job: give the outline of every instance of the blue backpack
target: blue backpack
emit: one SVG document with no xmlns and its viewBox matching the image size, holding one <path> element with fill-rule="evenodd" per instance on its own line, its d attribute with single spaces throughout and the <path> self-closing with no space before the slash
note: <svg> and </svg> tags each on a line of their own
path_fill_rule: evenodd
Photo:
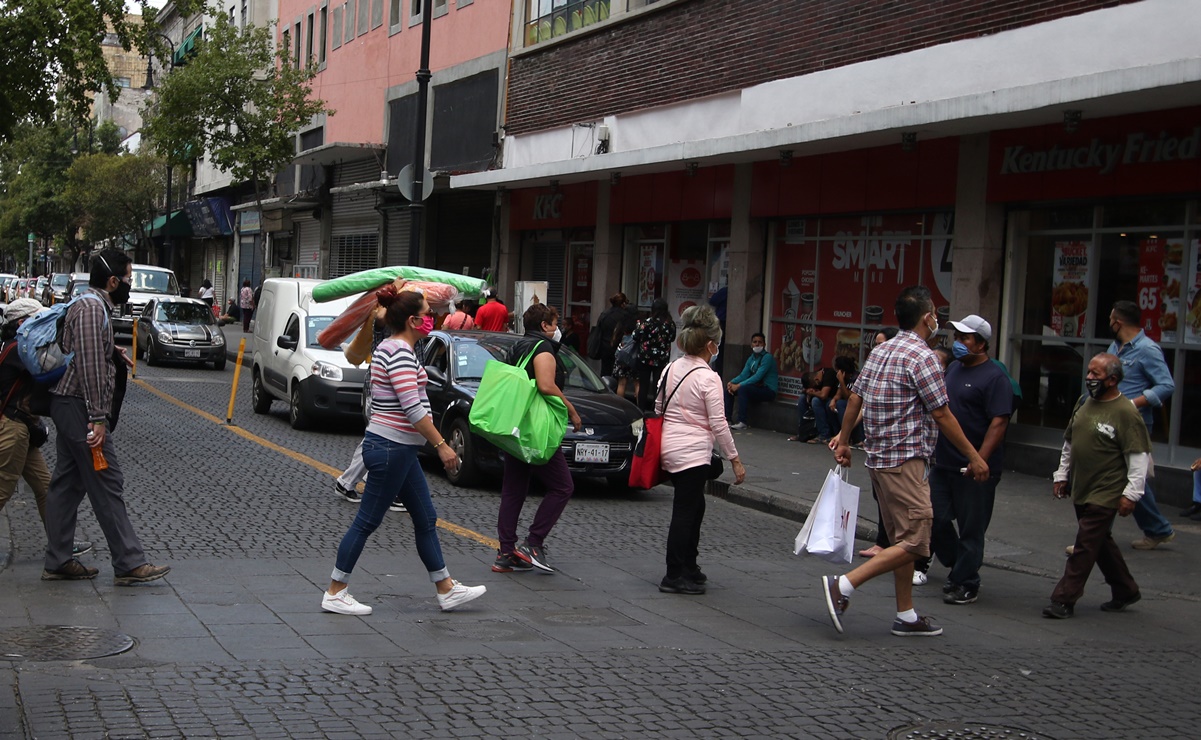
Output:
<svg viewBox="0 0 1201 740">
<path fill-rule="evenodd" d="M 90 293 L 83 293 L 66 303 L 60 303 L 25 320 L 17 331 L 17 353 L 23 364 L 37 384 L 52 384 L 62 377 L 75 353 L 65 353 L 62 347 L 62 333 L 68 309 L 77 301 L 85 298 L 100 301 L 99 297 Z M 105 323 L 107 327 L 108 315 L 105 311 Z"/>
</svg>

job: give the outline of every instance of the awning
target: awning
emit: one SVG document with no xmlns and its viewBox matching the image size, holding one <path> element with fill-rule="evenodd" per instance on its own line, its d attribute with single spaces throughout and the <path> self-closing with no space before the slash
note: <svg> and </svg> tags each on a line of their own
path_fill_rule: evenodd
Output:
<svg viewBox="0 0 1201 740">
<path fill-rule="evenodd" d="M 182 41 L 176 49 L 173 56 L 173 66 L 182 66 L 187 63 L 187 58 L 194 52 L 196 41 L 203 36 L 203 26 L 198 26 Z"/>
<path fill-rule="evenodd" d="M 308 165 L 331 165 L 349 161 L 356 161 L 373 157 L 377 158 L 385 152 L 386 148 L 383 144 L 369 143 L 358 143 L 334 142 L 309 149 L 297 154 L 293 161 L 297 164 Z"/>
<path fill-rule="evenodd" d="M 193 231 L 190 222 L 184 210 L 177 210 L 168 215 L 157 216 L 147 229 L 151 237 L 160 237 L 164 235 L 164 224 L 166 224 L 165 234 L 171 236 L 192 237 Z"/>
<path fill-rule="evenodd" d="M 298 194 L 299 195 L 267 198 L 262 200 L 262 210 L 266 213 L 276 211 L 305 210 L 315 208 L 321 205 L 321 201 L 317 198 Z M 230 206 L 230 210 L 236 213 L 258 208 L 258 203 L 253 200 Z"/>
</svg>

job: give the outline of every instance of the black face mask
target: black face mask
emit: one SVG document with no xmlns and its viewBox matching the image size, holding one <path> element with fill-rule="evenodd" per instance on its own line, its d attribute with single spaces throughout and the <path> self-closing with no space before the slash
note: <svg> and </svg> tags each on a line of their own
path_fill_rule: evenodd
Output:
<svg viewBox="0 0 1201 740">
<path fill-rule="evenodd" d="M 118 285 L 114 290 L 109 292 L 110 298 L 114 305 L 122 305 L 128 301 L 130 294 L 130 285 L 123 281 L 119 281 Z"/>
</svg>

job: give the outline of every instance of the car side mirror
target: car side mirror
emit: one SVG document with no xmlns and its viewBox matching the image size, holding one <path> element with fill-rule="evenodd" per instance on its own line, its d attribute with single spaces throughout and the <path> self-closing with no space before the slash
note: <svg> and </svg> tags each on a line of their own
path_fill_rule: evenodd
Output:
<svg viewBox="0 0 1201 740">
<path fill-rule="evenodd" d="M 277 338 L 276 343 L 277 347 L 291 351 L 294 351 L 298 345 L 298 341 L 285 335 L 281 335 Z"/>
<path fill-rule="evenodd" d="M 429 380 L 441 385 L 445 385 L 447 381 L 447 377 L 444 371 L 439 368 L 433 367 L 426 367 L 426 372 Z"/>
</svg>

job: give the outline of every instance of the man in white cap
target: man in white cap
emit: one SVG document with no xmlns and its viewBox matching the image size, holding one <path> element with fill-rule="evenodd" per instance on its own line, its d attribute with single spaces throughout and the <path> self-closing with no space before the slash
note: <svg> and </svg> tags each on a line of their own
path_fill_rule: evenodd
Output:
<svg viewBox="0 0 1201 740">
<path fill-rule="evenodd" d="M 33 381 L 16 352 L 16 330 L 26 319 L 46 309 L 33 298 L 22 298 L 9 303 L 4 312 L 4 325 L 0 332 L 0 397 L 4 406 L 0 409 L 0 511 L 4 507 L 15 492 L 19 477 L 23 478 L 33 493 L 40 518 L 44 520 L 46 496 L 50 480 L 50 473 L 40 449 L 40 443 L 45 441 L 45 422 L 31 412 L 29 404 L 30 394 L 33 390 Z M 73 555 L 77 556 L 92 550 L 92 543 L 85 541 L 74 541 Z M 40 440 L 31 440 L 35 433 L 41 435 Z"/>
<path fill-rule="evenodd" d="M 973 603 L 978 595 L 986 532 L 992 514 L 996 491 L 1003 465 L 1003 443 L 1014 401 L 1010 379 L 1000 365 L 990 360 L 988 352 L 993 330 L 988 321 L 974 314 L 949 323 L 955 332 L 952 353 L 955 359 L 948 368 L 945 379 L 950 408 L 968 441 L 988 464 L 990 476 L 986 481 L 979 482 L 961 473 L 969 461 L 941 432 L 935 447 L 929 482 L 934 515 L 931 538 L 931 548 L 942 564 L 952 568 L 943 589 L 945 603 L 959 605 Z"/>
</svg>

